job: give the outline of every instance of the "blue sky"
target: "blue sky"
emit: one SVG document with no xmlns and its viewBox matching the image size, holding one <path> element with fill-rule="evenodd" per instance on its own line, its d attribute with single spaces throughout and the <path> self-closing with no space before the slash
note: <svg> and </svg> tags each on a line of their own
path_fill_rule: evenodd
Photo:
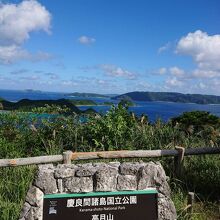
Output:
<svg viewBox="0 0 220 220">
<path fill-rule="evenodd" d="M 67 0 L 63 1 L 45 0 L 8 1 L 4 0 L 0 2 L 0 89 L 34 89 L 46 91 L 75 92 L 120 93 L 135 91 L 167 91 L 189 93 L 220 94 L 220 2 L 216 0 L 132 0 Z"/>
</svg>

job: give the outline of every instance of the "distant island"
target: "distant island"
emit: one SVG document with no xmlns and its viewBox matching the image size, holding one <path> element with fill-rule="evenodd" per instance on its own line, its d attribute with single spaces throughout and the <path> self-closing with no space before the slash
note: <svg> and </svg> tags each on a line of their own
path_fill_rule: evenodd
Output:
<svg viewBox="0 0 220 220">
<path fill-rule="evenodd" d="M 28 92 L 32 92 L 30 93 L 35 92 L 42 93 L 42 91 L 41 90 L 27 89 L 23 91 Z"/>
<path fill-rule="evenodd" d="M 62 108 L 66 108 L 70 109 L 71 112 L 74 112 L 78 114 L 83 113 L 85 113 L 82 111 L 74 105 L 71 101 L 71 100 L 64 99 L 52 100 L 35 100 L 23 99 L 17 102 L 12 102 L 2 99 L 0 99 L 0 109 L 8 111 L 15 110 L 27 112 L 31 112 L 33 108 L 41 107 L 45 107 L 45 105 L 49 105 L 51 106 L 53 105 L 58 106 Z"/>
<path fill-rule="evenodd" d="M 92 100 L 87 99 L 79 100 L 72 99 L 68 99 L 68 101 L 77 106 L 110 106 L 115 104 L 113 102 L 109 102 L 107 101 L 102 103 L 98 103 Z"/>
<path fill-rule="evenodd" d="M 99 94 L 93 93 L 85 93 L 73 92 L 75 93 L 64 94 L 67 96 L 77 97 L 88 98 L 108 98 L 111 96 Z"/>
<path fill-rule="evenodd" d="M 220 104 L 220 96 L 211 95 L 193 94 L 186 94 L 171 92 L 141 92 L 135 91 L 137 92 L 131 92 L 120 95 L 113 97 L 112 98 L 112 99 L 119 100 L 124 99 L 132 101 L 157 101 L 172 102 L 187 103 L 206 104 Z"/>
</svg>

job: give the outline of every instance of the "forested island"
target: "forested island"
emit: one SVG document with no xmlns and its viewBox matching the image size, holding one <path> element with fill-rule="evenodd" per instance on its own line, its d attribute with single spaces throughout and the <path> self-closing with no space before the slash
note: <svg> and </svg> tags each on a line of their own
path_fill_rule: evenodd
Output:
<svg viewBox="0 0 220 220">
<path fill-rule="evenodd" d="M 53 110 L 51 107 L 50 110 L 50 111 L 52 111 L 47 113 L 51 113 L 58 111 L 58 108 L 63 109 L 68 109 L 68 113 L 73 113 L 73 112 L 78 114 L 82 113 L 82 111 L 74 105 L 72 101 L 70 100 L 65 99 L 51 100 L 35 100 L 23 99 L 17 102 L 12 102 L 2 99 L 0 99 L 0 110 L 4 110 L 9 111 L 16 110 L 26 112 L 32 112 L 36 110 L 38 109 L 36 108 L 43 108 L 46 106 L 54 106 Z M 56 107 L 56 111 L 55 110 Z"/>
<path fill-rule="evenodd" d="M 1 98 L 0 99 L 0 110 L 4 110 L 9 111 L 16 110 L 26 112 L 31 112 L 37 108 L 43 108 L 46 106 L 50 106 L 50 111 L 52 111 L 47 113 L 57 112 L 57 108 L 64 109 L 68 109 L 69 114 L 70 113 L 74 113 L 73 112 L 78 114 L 83 113 L 87 113 L 86 109 L 86 111 L 82 111 L 76 106 L 110 106 L 115 104 L 111 102 L 96 103 L 95 101 L 91 100 L 74 100 L 68 99 L 48 100 L 35 100 L 23 99 L 19 101 L 15 102 L 8 101 Z M 130 104 L 131 107 L 131 102 L 129 102 L 128 105 Z M 90 110 L 87 111 L 89 112 L 91 112 L 91 109 Z M 94 113 L 95 111 L 96 110 L 92 110 Z M 49 109 L 48 107 L 47 110 Z"/>
<path fill-rule="evenodd" d="M 125 99 L 133 101 L 157 101 L 172 102 L 187 103 L 206 104 L 220 104 L 220 96 L 211 95 L 193 94 L 186 94 L 171 92 L 141 92 L 135 91 L 137 92 L 131 92 L 116 96 L 111 99 L 115 99 L 118 100 Z"/>
</svg>

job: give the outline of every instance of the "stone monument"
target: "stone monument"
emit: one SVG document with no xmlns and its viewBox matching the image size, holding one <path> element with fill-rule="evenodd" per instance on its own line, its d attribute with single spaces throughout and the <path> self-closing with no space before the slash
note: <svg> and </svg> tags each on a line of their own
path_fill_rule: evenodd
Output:
<svg viewBox="0 0 220 220">
<path fill-rule="evenodd" d="M 43 203 L 44 195 L 53 194 L 85 193 L 94 192 L 105 192 L 126 191 L 145 190 L 151 188 L 156 188 L 158 195 L 158 220 L 172 220 L 177 219 L 176 211 L 173 203 L 171 199 L 171 191 L 167 181 L 168 179 L 163 168 L 159 162 L 137 163 L 123 162 L 125 163 L 113 162 L 108 163 L 100 163 L 74 164 L 60 164 L 56 166 L 52 164 L 43 165 L 39 165 L 36 177 L 34 181 L 28 190 L 24 205 L 20 216 L 20 220 L 43 220 Z"/>
</svg>

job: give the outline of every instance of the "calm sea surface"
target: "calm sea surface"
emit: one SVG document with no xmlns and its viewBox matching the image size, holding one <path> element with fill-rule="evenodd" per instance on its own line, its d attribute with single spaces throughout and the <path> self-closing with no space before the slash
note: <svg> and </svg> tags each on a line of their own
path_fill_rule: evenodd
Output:
<svg viewBox="0 0 220 220">
<path fill-rule="evenodd" d="M 144 114 L 148 114 L 150 121 L 155 121 L 158 117 L 166 121 L 173 117 L 177 116 L 184 112 L 198 110 L 207 111 L 220 117 L 220 105 L 204 105 L 187 103 L 182 103 L 160 102 L 136 102 L 136 106 L 128 109 L 138 115 Z M 73 97 L 67 96 L 63 93 L 47 92 L 40 92 L 32 91 L 34 92 L 22 91 L 0 90 L 0 97 L 10 101 L 17 101 L 25 98 L 33 100 L 52 99 L 54 100 L 63 98 L 70 99 L 83 99 L 80 97 Z M 104 113 L 110 109 L 110 106 L 82 106 L 78 107 L 82 110 L 85 110 L 89 108 L 92 108 L 99 112 L 103 112 Z M 89 98 L 97 103 L 102 103 L 106 101 L 117 103 L 117 101 L 106 98 L 105 99 L 101 98 Z M 86 99 L 88 98 L 83 98 Z"/>
</svg>

